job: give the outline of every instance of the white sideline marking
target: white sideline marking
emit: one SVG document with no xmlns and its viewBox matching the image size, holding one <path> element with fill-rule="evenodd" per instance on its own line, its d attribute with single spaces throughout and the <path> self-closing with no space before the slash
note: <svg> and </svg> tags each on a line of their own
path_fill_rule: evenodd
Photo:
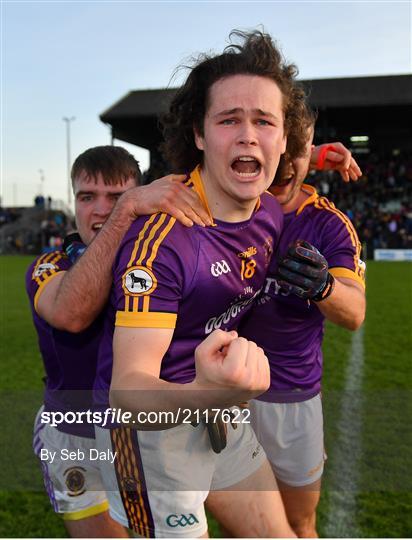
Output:
<svg viewBox="0 0 412 540">
<path fill-rule="evenodd" d="M 361 454 L 362 412 L 362 390 L 364 355 L 364 331 L 362 326 L 352 337 L 350 357 L 346 369 L 345 386 L 341 402 L 340 416 L 337 424 L 338 436 L 333 448 L 334 454 L 334 463 L 330 476 L 328 520 L 325 529 L 325 536 L 330 538 L 349 537 L 355 538 L 361 536 L 356 524 L 356 497 L 358 489 L 360 471 L 359 458 Z"/>
</svg>

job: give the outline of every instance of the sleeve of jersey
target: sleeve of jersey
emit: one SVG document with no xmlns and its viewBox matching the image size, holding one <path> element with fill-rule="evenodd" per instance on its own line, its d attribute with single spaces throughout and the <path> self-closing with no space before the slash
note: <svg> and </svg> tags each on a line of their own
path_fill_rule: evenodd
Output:
<svg viewBox="0 0 412 540">
<path fill-rule="evenodd" d="M 185 276 L 193 272 L 190 255 L 192 251 L 191 246 L 187 244 L 187 233 L 177 224 L 175 219 L 162 213 L 143 220 L 139 219 L 137 226 L 133 228 L 133 234 L 127 236 L 126 240 L 119 252 L 114 268 L 114 297 L 116 316 L 115 325 L 123 327 L 146 328 L 160 328 L 175 329 L 179 303 L 182 297 L 184 284 L 186 280 Z"/>
<path fill-rule="evenodd" d="M 348 217 L 331 205 L 331 209 L 329 211 L 328 220 L 324 225 L 324 230 L 321 253 L 327 258 L 330 273 L 337 278 L 346 278 L 351 279 L 359 283 L 365 288 L 365 277 L 366 265 L 361 259 L 361 245 L 354 227 Z"/>
<path fill-rule="evenodd" d="M 26 274 L 26 288 L 29 298 L 35 309 L 37 312 L 37 304 L 40 296 L 45 286 L 61 272 L 69 270 L 72 265 L 67 256 L 62 251 L 56 251 L 54 252 L 45 254 L 37 258 L 30 266 Z"/>
</svg>

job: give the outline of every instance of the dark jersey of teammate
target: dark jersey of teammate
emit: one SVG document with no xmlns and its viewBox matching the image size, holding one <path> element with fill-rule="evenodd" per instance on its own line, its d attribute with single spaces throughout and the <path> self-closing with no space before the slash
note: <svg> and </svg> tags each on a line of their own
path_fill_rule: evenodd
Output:
<svg viewBox="0 0 412 540">
<path fill-rule="evenodd" d="M 98 371 L 96 381 L 96 401 L 101 405 L 107 405 L 112 367 L 112 341 L 114 326 L 174 329 L 173 340 L 162 361 L 160 379 L 181 384 L 191 382 L 195 376 L 194 350 L 199 343 L 215 329 L 236 329 L 242 316 L 247 312 L 264 283 L 273 250 L 278 241 L 283 221 L 281 209 L 275 198 L 266 192 L 260 199 L 251 218 L 245 222 L 235 223 L 215 221 L 215 226 L 205 228 L 198 226 L 187 228 L 165 213 L 139 217 L 124 237 L 113 268 L 114 282 L 105 325 L 105 333 L 99 355 Z M 192 173 L 186 184 L 196 189 L 207 209 L 207 203 L 198 167 Z"/>
<path fill-rule="evenodd" d="M 46 376 L 46 385 L 44 397 L 45 410 L 62 412 L 87 410 L 92 407 L 92 389 L 95 376 L 98 350 L 103 328 L 101 316 L 88 328 L 84 331 L 79 333 L 71 333 L 55 329 L 39 316 L 36 310 L 38 299 L 44 287 L 48 283 L 60 272 L 69 270 L 72 264 L 64 253 L 60 251 L 55 251 L 38 257 L 30 266 L 26 275 L 26 288 L 31 305 L 34 324 L 37 332 L 40 351 L 43 359 Z M 60 424 L 58 430 L 71 434 L 88 437 L 94 437 L 94 426 L 86 423 Z"/>
<path fill-rule="evenodd" d="M 322 354 L 321 347 L 324 330 L 324 317 L 315 304 L 282 290 L 273 276 L 276 271 L 276 258 L 272 262 L 263 293 L 240 327 L 240 334 L 257 342 L 264 350 L 269 359 L 271 368 L 271 387 L 260 399 L 271 402 L 295 402 L 307 400 L 319 393 L 322 373 Z M 311 195 L 299 209 L 284 216 L 284 228 L 279 244 L 279 256 L 285 255 L 289 244 L 299 239 L 306 240 L 312 244 L 324 255 L 328 262 L 330 273 L 336 277 L 349 278 L 364 285 L 364 275 L 365 265 L 360 259 L 361 246 L 353 226 L 349 219 L 324 197 L 319 197 L 313 187 L 304 184 L 303 189 Z"/>
</svg>

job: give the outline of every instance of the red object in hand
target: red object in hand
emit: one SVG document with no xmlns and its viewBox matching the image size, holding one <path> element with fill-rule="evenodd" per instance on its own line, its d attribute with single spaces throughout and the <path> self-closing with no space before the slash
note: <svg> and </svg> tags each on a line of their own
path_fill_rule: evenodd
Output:
<svg viewBox="0 0 412 540">
<path fill-rule="evenodd" d="M 335 147 L 332 145 L 328 145 L 324 146 L 320 149 L 316 165 L 316 169 L 321 170 L 323 170 L 327 152 L 330 150 L 335 151 Z"/>
</svg>

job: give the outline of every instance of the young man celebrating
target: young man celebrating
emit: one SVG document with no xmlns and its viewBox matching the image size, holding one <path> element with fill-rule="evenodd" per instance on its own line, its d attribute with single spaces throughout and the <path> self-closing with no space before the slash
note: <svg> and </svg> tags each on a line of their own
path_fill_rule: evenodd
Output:
<svg viewBox="0 0 412 540">
<path fill-rule="evenodd" d="M 230 407 L 261 393 L 269 383 L 267 360 L 260 348 L 228 331 L 236 327 L 262 286 L 272 251 L 278 240 L 282 221 L 280 209 L 273 197 L 263 193 L 271 183 L 288 138 L 295 139 L 297 153 L 304 147 L 299 138 L 300 120 L 296 112 L 300 105 L 301 95 L 293 80 L 294 67 L 285 65 L 269 36 L 257 32 L 243 36 L 244 44 L 231 47 L 219 56 L 204 59 L 195 66 L 174 100 L 166 122 L 168 157 L 179 170 L 192 171 L 186 181 L 200 196 L 214 222 L 213 227 L 186 229 L 164 214 L 138 219 L 124 237 L 114 265 L 114 282 L 96 379 L 96 395 L 101 408 L 106 408 L 110 399 L 111 405 L 135 413 L 175 413 L 175 424 L 163 425 L 138 424 L 139 430 L 120 428 L 96 430 L 100 450 L 115 449 L 117 458 L 113 466 L 102 463 L 112 517 L 142 536 L 187 537 L 207 535 L 207 527 L 203 504 L 210 489 L 246 489 L 233 527 L 247 536 L 292 536 L 270 468 L 248 424 L 239 422 L 236 429 L 228 427 L 226 448 L 218 455 L 213 452 L 203 423 L 193 428 L 178 414 L 184 409 L 195 413 L 213 407 Z"/>
<path fill-rule="evenodd" d="M 68 255 L 60 250 L 40 256 L 29 267 L 26 278 L 26 285 L 47 377 L 44 404 L 36 420 L 34 439 L 34 450 L 41 460 L 46 489 L 55 511 L 63 515 L 68 533 L 74 537 L 128 537 L 126 530 L 109 517 L 107 499 L 97 462 L 88 460 L 61 460 L 61 451 L 81 453 L 86 457 L 95 446 L 93 425 L 61 423 L 56 427 L 42 422 L 41 414 L 86 411 L 91 407 L 98 348 L 102 332 L 102 318 L 98 315 L 106 302 L 111 282 L 111 270 L 115 249 L 136 215 L 160 210 L 172 212 L 187 226 L 195 222 L 202 224 L 205 213 L 194 197 L 180 186 L 181 175 L 170 176 L 147 186 L 136 187 L 141 178 L 138 162 L 121 147 L 104 146 L 89 149 L 77 158 L 72 169 L 76 222 L 80 237 L 78 242 L 66 242 Z M 87 255 L 74 262 L 87 245 Z M 171 197 L 173 206 L 168 202 Z"/>
</svg>

